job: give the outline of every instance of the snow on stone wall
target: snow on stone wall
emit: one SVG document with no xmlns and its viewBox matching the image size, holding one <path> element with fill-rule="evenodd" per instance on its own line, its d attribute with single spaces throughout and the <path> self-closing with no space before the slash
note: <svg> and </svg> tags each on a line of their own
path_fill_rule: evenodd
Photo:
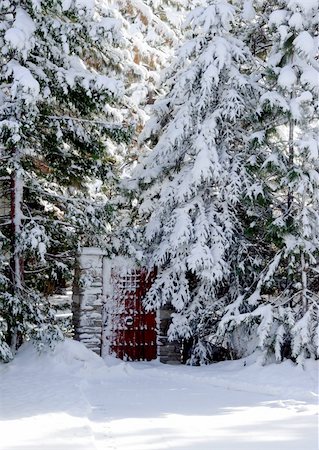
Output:
<svg viewBox="0 0 319 450">
<path fill-rule="evenodd" d="M 100 355 L 101 350 L 102 316 L 103 292 L 103 254 L 102 250 L 94 247 L 88 247 L 82 249 L 78 262 L 79 262 L 76 272 L 75 281 L 73 292 L 73 316 L 75 331 L 75 339 L 84 343 L 87 347 Z"/>
</svg>

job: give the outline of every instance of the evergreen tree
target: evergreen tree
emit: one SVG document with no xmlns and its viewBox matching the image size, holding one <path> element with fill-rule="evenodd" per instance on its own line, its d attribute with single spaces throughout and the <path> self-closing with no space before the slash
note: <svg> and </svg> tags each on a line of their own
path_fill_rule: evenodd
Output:
<svg viewBox="0 0 319 450">
<path fill-rule="evenodd" d="M 222 314 L 231 294 L 229 286 L 241 225 L 238 219 L 238 209 L 244 192 L 252 192 L 252 181 L 246 169 L 250 146 L 248 140 L 255 103 L 255 92 L 249 76 L 245 73 L 253 62 L 250 52 L 240 39 L 233 36 L 237 25 L 234 6 L 223 0 L 212 0 L 207 7 L 198 7 L 188 16 L 189 37 L 179 51 L 168 72 L 166 83 L 169 93 L 155 103 L 153 115 L 143 133 L 144 140 L 149 142 L 152 150 L 141 162 L 135 174 L 140 181 L 142 204 L 140 208 L 141 216 L 147 223 L 145 231 L 145 245 L 149 267 L 157 267 L 158 274 L 146 300 L 147 308 L 155 308 L 170 303 L 174 309 L 169 335 L 170 339 L 183 338 L 194 340 L 193 361 L 201 362 L 209 358 L 209 345 L 205 337 L 208 322 L 215 322 Z"/>
<path fill-rule="evenodd" d="M 264 186 L 264 195 L 259 210 L 261 217 L 266 217 L 263 230 L 257 231 L 259 236 L 263 235 L 263 260 L 259 276 L 228 309 L 220 325 L 218 333 L 224 343 L 232 341 L 235 334 L 249 333 L 248 342 L 254 336 L 258 336 L 257 346 L 263 350 L 264 359 L 273 353 L 278 361 L 287 356 L 302 361 L 304 357 L 318 357 L 318 289 L 319 211 L 318 106 L 318 63 L 315 58 L 318 21 L 317 2 L 285 1 L 270 5 L 268 1 L 262 6 L 264 14 L 259 18 L 268 17 L 262 28 L 268 37 L 269 51 L 266 56 L 265 69 L 262 81 L 265 91 L 260 100 L 263 122 L 258 145 L 259 151 L 265 157 L 259 174 Z M 257 246 L 262 242 L 251 240 Z"/>
<path fill-rule="evenodd" d="M 141 0 L 119 0 L 114 2 L 114 7 L 119 10 L 123 18 L 123 29 L 126 38 L 130 44 L 130 53 L 123 70 L 124 79 L 126 90 L 126 95 L 129 100 L 129 113 L 134 119 L 136 126 L 136 135 L 140 133 L 148 118 L 149 110 L 148 105 L 153 104 L 155 100 L 162 91 L 160 74 L 168 65 L 174 53 L 174 49 L 182 38 L 182 23 L 185 17 L 185 12 L 190 6 L 189 0 L 185 2 L 180 0 L 167 1 Z M 139 149 L 135 138 L 128 154 L 129 159 L 136 159 Z"/>
<path fill-rule="evenodd" d="M 3 197 L 9 198 L 10 208 L 1 217 L 0 304 L 0 346 L 2 358 L 7 359 L 14 353 L 18 339 L 31 337 L 46 343 L 62 335 L 55 324 L 53 314 L 43 296 L 49 285 L 67 277 L 78 243 L 95 244 L 97 234 L 107 234 L 111 213 L 107 200 L 112 192 L 117 175 L 117 164 L 114 145 L 130 138 L 122 123 L 126 105 L 120 105 L 124 90 L 123 83 L 115 79 L 125 60 L 125 40 L 121 33 L 121 21 L 118 13 L 107 8 L 104 2 L 62 1 L 5 1 L 0 4 L 0 157 L 1 163 L 0 178 Z M 96 190 L 94 186 L 106 186 Z"/>
<path fill-rule="evenodd" d="M 117 207 L 119 220 L 117 229 L 112 241 L 116 243 L 118 252 L 140 260 L 142 252 L 137 242 L 140 242 L 140 222 L 138 217 L 135 184 L 130 175 L 142 151 L 143 144 L 139 142 L 138 137 L 150 115 L 152 106 L 156 99 L 165 92 L 165 88 L 161 81 L 162 77 L 173 56 L 175 47 L 183 40 L 183 29 L 182 24 L 185 18 L 186 11 L 197 4 L 198 0 L 119 0 L 112 3 L 120 12 L 123 18 L 123 31 L 127 40 L 130 44 L 130 51 L 127 57 L 122 73 L 128 107 L 127 115 L 135 125 L 130 145 L 124 149 L 124 161 L 122 173 L 121 194 L 114 201 Z"/>
<path fill-rule="evenodd" d="M 182 24 L 185 17 L 185 11 L 191 7 L 190 2 L 177 0 L 170 1 L 136 0 L 123 0 L 118 2 L 119 8 L 123 16 L 127 21 L 127 33 L 130 38 L 132 43 L 133 57 L 135 63 L 140 66 L 140 70 L 144 70 L 144 76 L 147 81 L 146 90 L 146 94 L 153 95 L 152 91 L 159 88 L 160 78 L 160 71 L 167 66 L 169 60 L 173 55 L 174 49 L 182 37 Z M 152 101 L 152 97 L 147 100 Z M 192 6 L 196 3 L 194 0 Z"/>
</svg>

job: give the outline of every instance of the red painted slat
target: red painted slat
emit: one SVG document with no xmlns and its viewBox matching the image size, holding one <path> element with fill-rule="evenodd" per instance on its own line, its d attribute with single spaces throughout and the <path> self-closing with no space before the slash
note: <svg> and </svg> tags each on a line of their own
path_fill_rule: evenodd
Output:
<svg viewBox="0 0 319 450">
<path fill-rule="evenodd" d="M 114 285 L 114 309 L 112 317 L 111 332 L 111 352 L 116 354 L 119 358 L 133 360 L 150 360 L 155 359 L 157 355 L 156 336 L 156 312 L 146 312 L 143 306 L 143 300 L 155 277 L 155 271 L 148 275 L 145 269 L 132 271 L 130 274 L 123 276 L 116 274 L 112 274 L 112 281 Z"/>
</svg>

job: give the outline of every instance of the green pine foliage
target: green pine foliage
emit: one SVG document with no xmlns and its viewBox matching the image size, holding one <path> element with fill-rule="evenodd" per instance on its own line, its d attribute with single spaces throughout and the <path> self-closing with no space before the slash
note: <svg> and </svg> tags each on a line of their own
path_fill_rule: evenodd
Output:
<svg viewBox="0 0 319 450">
<path fill-rule="evenodd" d="M 318 358 L 318 162 L 317 125 L 318 70 L 315 51 L 317 19 L 315 2 L 283 1 L 279 5 L 275 2 L 245 1 L 242 9 L 232 9 L 236 2 L 211 1 L 206 9 L 197 8 L 188 18 L 192 28 L 191 38 L 178 50 L 167 76 L 168 94 L 155 104 L 153 114 L 142 136 L 150 147 L 150 153 L 142 159 L 135 176 L 140 180 L 141 197 L 140 218 L 146 222 L 144 244 L 146 259 L 158 269 L 158 276 L 146 300 L 147 307 L 154 308 L 167 303 L 173 306 L 174 312 L 169 333 L 171 337 L 192 340 L 191 361 L 202 363 L 210 360 L 218 348 L 229 357 L 239 357 L 260 349 L 264 361 L 273 356 L 279 362 L 284 356 L 301 361 L 306 357 Z M 228 52 L 208 53 L 222 38 L 229 45 Z M 210 116 L 218 119 L 209 126 L 210 133 L 208 137 L 202 132 Z M 237 55 L 231 44 L 246 56 L 229 62 L 230 55 Z M 233 81 L 237 69 L 241 75 L 242 84 Z M 225 85 L 228 92 L 237 93 L 230 99 L 225 93 Z M 206 150 L 207 154 L 199 165 L 199 157 Z M 200 22 L 201 12 L 205 9 L 204 20 Z M 233 10 L 232 21 L 226 15 Z M 199 172 L 200 182 L 195 178 Z"/>
<path fill-rule="evenodd" d="M 216 0 L 195 9 L 189 16 L 188 22 L 189 26 L 188 38 L 177 53 L 173 63 L 167 73 L 168 95 L 155 103 L 153 115 L 142 136 L 150 147 L 151 151 L 141 162 L 135 174 L 140 180 L 141 200 L 140 214 L 146 222 L 144 247 L 149 266 L 156 266 L 158 275 L 146 299 L 147 308 L 155 308 L 169 303 L 174 311 L 169 332 L 170 339 L 184 339 L 193 341 L 192 362 L 209 361 L 211 348 L 209 338 L 221 317 L 225 306 L 235 294 L 231 290 L 236 254 L 241 244 L 239 237 L 243 228 L 239 220 L 240 204 L 245 191 L 253 196 L 254 181 L 246 169 L 250 156 L 249 138 L 251 131 L 257 93 L 247 69 L 255 63 L 248 48 L 233 32 L 238 25 L 234 7 L 229 2 Z"/>
<path fill-rule="evenodd" d="M 235 358 L 260 350 L 263 360 L 318 358 L 319 227 L 318 70 L 318 17 L 316 0 L 210 0 L 206 2 L 175 0 L 87 0 L 15 1 L 3 0 L 0 7 L 0 360 L 11 360 L 18 345 L 25 339 L 34 339 L 41 349 L 64 337 L 47 298 L 57 287 L 71 279 L 76 252 L 80 246 L 103 246 L 107 253 L 129 255 L 158 273 L 145 301 L 146 308 L 154 309 L 169 305 L 173 311 L 169 339 L 182 339 L 190 351 L 190 363 L 205 363 L 222 356 Z M 141 131 L 151 111 L 151 119 Z M 186 10 L 191 11 L 183 25 Z"/>
<path fill-rule="evenodd" d="M 87 245 L 97 244 L 99 235 L 108 236 L 113 212 L 109 199 L 116 186 L 118 175 L 118 158 L 114 150 L 118 144 L 128 142 L 131 134 L 129 127 L 123 123 L 125 112 L 124 88 L 119 73 L 124 60 L 125 40 L 121 32 L 120 14 L 107 8 L 104 2 L 58 1 L 2 1 L 0 8 L 0 158 L 1 162 L 0 177 L 3 182 L 4 197 L 15 199 L 14 228 L 9 212 L 3 215 L 0 241 L 4 254 L 1 261 L 0 322 L 0 344 L 3 358 L 8 360 L 15 349 L 18 339 L 35 338 L 42 342 L 61 337 L 61 333 L 54 323 L 54 315 L 44 298 L 61 280 L 69 277 L 78 244 Z"/>
<path fill-rule="evenodd" d="M 318 20 L 316 2 L 282 1 L 273 5 L 262 1 L 255 18 L 263 35 L 268 38 L 267 52 L 260 57 L 262 95 L 259 103 L 261 122 L 256 152 L 263 157 L 258 164 L 258 176 L 264 188 L 260 203 L 253 203 L 254 227 L 248 236 L 253 252 L 257 248 L 261 256 L 259 270 L 238 299 L 227 308 L 218 330 L 219 344 L 229 345 L 249 331 L 252 340 L 257 336 L 250 350 L 257 347 L 262 350 L 264 360 L 274 355 L 277 361 L 287 357 L 301 361 L 306 357 L 318 358 L 318 299 L 319 216 L 318 191 L 319 174 L 318 155 L 318 110 L 317 106 L 319 73 L 315 53 Z"/>
</svg>

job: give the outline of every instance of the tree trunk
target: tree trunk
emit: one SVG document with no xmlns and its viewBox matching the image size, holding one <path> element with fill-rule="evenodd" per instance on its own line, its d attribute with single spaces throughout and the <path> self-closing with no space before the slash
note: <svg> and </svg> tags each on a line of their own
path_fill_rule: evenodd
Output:
<svg viewBox="0 0 319 450">
<path fill-rule="evenodd" d="M 11 249 L 11 271 L 12 293 L 14 297 L 19 297 L 21 294 L 23 286 L 23 259 L 19 240 L 21 232 L 22 220 L 23 183 L 23 180 L 19 169 L 17 169 L 12 176 L 11 181 Z M 11 339 L 10 346 L 13 353 L 15 353 L 17 346 L 18 329 L 14 323 L 11 333 Z"/>
<path fill-rule="evenodd" d="M 302 288 L 301 292 L 302 306 L 303 314 L 305 314 L 308 308 L 307 295 L 307 266 L 305 260 L 305 255 L 303 250 L 301 253 L 301 278 Z"/>
<path fill-rule="evenodd" d="M 294 121 L 290 118 L 289 125 L 288 150 L 288 172 L 289 172 L 293 169 L 294 163 Z M 287 204 L 287 221 L 286 221 L 288 228 L 290 228 L 292 224 L 293 219 L 292 214 L 292 208 L 294 197 L 293 190 L 289 185 L 288 189 Z"/>
<path fill-rule="evenodd" d="M 294 122 L 292 118 L 289 121 L 288 149 L 288 173 L 290 173 L 294 166 Z M 286 227 L 289 234 L 293 225 L 293 214 L 292 207 L 293 209 L 294 194 L 293 189 L 290 185 L 288 187 L 287 202 L 287 206 Z M 288 266 L 287 279 L 287 283 L 286 285 L 288 288 L 292 281 L 292 277 Z M 288 261 L 291 261 L 291 256 L 292 255 L 288 256 Z M 287 180 L 289 184 L 291 180 Z M 291 97 L 292 99 L 292 94 Z"/>
</svg>

